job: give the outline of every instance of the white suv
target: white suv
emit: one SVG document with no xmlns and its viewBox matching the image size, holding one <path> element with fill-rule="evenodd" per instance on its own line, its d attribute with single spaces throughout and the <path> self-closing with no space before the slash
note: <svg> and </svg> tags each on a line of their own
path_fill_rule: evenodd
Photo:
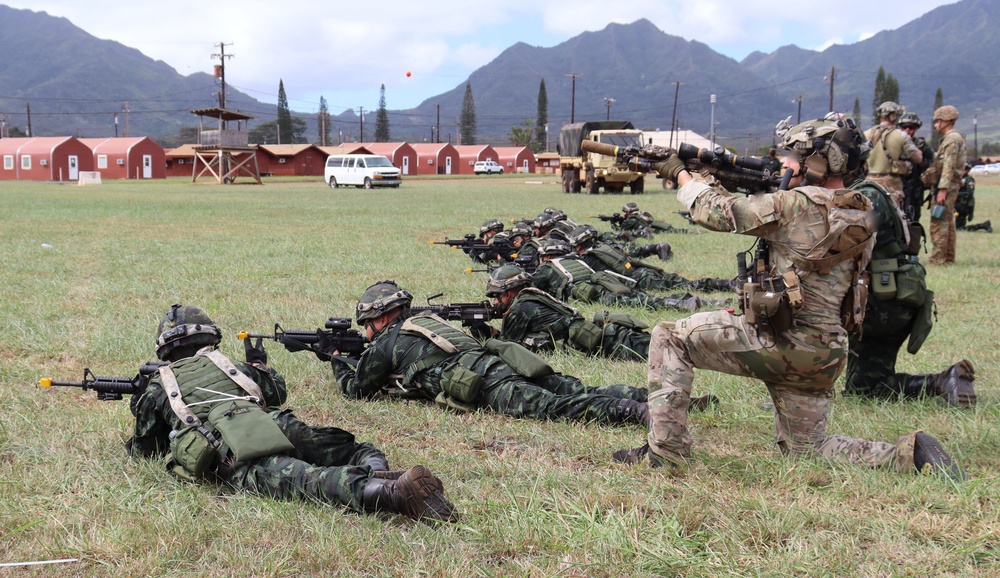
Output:
<svg viewBox="0 0 1000 578">
<path fill-rule="evenodd" d="M 369 189 L 382 186 L 399 187 L 401 181 L 400 170 L 393 165 L 389 159 L 381 155 L 359 154 L 348 154 L 344 155 L 331 155 L 327 160 L 324 173 L 324 180 L 330 187 L 335 188 L 341 185 L 352 185 Z"/>
<path fill-rule="evenodd" d="M 474 166 L 474 173 L 477 175 L 484 174 L 491 175 L 495 173 L 502 175 L 504 171 L 502 166 L 495 161 L 491 159 L 490 160 L 480 161 L 476 162 Z"/>
</svg>

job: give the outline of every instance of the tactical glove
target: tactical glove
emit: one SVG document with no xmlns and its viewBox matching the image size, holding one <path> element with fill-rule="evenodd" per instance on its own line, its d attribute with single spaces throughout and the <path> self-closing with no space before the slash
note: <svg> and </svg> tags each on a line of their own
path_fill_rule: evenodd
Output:
<svg viewBox="0 0 1000 578">
<path fill-rule="evenodd" d="M 258 337 L 255 344 L 251 344 L 251 339 L 248 337 L 244 339 L 245 355 L 246 362 L 249 364 L 261 364 L 266 365 L 268 357 L 262 342 L 262 338 Z"/>
<path fill-rule="evenodd" d="M 679 172 L 686 169 L 684 163 L 680 160 L 676 154 L 672 154 L 667 160 L 656 163 L 653 167 L 657 172 L 661 178 L 667 179 L 676 183 Z"/>
<path fill-rule="evenodd" d="M 493 328 L 484 322 L 478 322 L 472 324 L 469 328 L 472 336 L 481 341 L 493 337 Z"/>
<path fill-rule="evenodd" d="M 312 349 L 317 358 L 323 362 L 330 362 L 335 348 L 335 346 L 329 332 L 322 329 L 317 329 L 317 341 L 313 344 Z"/>
</svg>

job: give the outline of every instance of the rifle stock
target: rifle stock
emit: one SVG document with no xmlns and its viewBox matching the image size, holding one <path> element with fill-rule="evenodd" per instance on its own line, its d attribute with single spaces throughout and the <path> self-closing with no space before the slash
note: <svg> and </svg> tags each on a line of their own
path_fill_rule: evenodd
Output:
<svg viewBox="0 0 1000 578">
<path fill-rule="evenodd" d="M 429 312 L 449 321 L 460 321 L 462 325 L 467 327 L 484 323 L 498 317 L 498 313 L 488 301 L 444 304 L 432 304 L 432 300 L 443 295 L 442 292 L 427 298 L 427 306 L 411 306 L 410 311 L 414 313 Z"/>
<path fill-rule="evenodd" d="M 263 334 L 244 332 L 237 333 L 240 340 L 248 338 L 255 339 L 259 338 L 273 340 L 282 344 L 288 351 L 293 353 L 306 350 L 333 358 L 330 352 L 320 351 L 317 346 L 321 339 L 321 334 L 325 333 L 334 346 L 330 351 L 339 350 L 342 357 L 355 359 L 359 358 L 367 346 L 367 340 L 359 331 L 351 328 L 352 323 L 350 317 L 329 317 L 324 325 L 325 329 L 311 330 L 284 330 L 279 323 L 274 323 L 274 334 Z"/>
</svg>

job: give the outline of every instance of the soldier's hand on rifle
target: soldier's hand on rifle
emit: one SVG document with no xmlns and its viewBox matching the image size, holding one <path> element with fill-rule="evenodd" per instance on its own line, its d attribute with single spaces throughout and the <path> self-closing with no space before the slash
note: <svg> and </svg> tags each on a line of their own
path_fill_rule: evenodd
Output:
<svg viewBox="0 0 1000 578">
<path fill-rule="evenodd" d="M 312 347 L 315 355 L 320 361 L 325 362 L 331 361 L 331 357 L 339 352 L 335 351 L 335 346 L 329 332 L 325 331 L 322 329 L 317 329 L 317 341 Z"/>
<path fill-rule="evenodd" d="M 471 335 L 480 341 L 493 337 L 494 332 L 494 328 L 485 323 L 480 321 L 481 322 L 473 323 L 469 328 Z"/>
<path fill-rule="evenodd" d="M 686 170 L 684 163 L 680 160 L 676 154 L 672 154 L 667 160 L 659 162 L 653 165 L 653 169 L 655 169 L 661 178 L 669 179 L 670 181 L 677 182 L 678 175 L 682 170 Z"/>
<path fill-rule="evenodd" d="M 244 338 L 245 356 L 246 362 L 252 365 L 257 364 L 267 365 L 267 354 L 262 342 L 262 338 L 258 337 L 255 344 L 252 343 L 250 337 Z"/>
</svg>

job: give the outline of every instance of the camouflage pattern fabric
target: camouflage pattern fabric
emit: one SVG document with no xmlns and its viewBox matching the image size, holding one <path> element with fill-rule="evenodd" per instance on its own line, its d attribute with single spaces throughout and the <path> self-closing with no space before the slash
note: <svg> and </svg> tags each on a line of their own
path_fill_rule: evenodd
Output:
<svg viewBox="0 0 1000 578">
<path fill-rule="evenodd" d="M 634 289 L 626 293 L 616 293 L 597 283 L 584 279 L 576 279 L 572 282 L 550 261 L 540 265 L 533 276 L 532 285 L 537 288 L 563 300 L 578 300 L 585 303 L 599 303 L 603 305 L 645 308 L 653 310 L 677 309 L 677 302 L 687 296 L 679 295 L 668 297 L 656 296 Z M 561 258 L 564 261 L 580 259 L 573 255 Z"/>
<path fill-rule="evenodd" d="M 915 222 L 920 221 L 921 208 L 924 203 L 926 189 L 921 180 L 921 175 L 932 163 L 934 156 L 934 152 L 924 137 L 918 137 L 915 143 L 923 155 L 923 162 L 915 163 L 911 174 L 903 177 L 904 203 L 904 213 L 908 219 Z"/>
<path fill-rule="evenodd" d="M 847 360 L 845 394 L 884 399 L 896 399 L 903 395 L 913 397 L 925 388 L 913 388 L 913 376 L 896 373 L 895 368 L 898 352 L 909 335 L 917 312 L 917 308 L 892 300 L 881 300 L 869 294 L 863 328 L 862 336 L 852 335 L 849 341 L 850 352 Z M 906 247 L 906 240 L 897 233 L 893 213 L 896 209 L 888 204 L 892 202 L 876 189 L 863 182 L 851 187 L 866 195 L 872 203 L 878 225 L 873 259 L 896 258 L 905 258 L 905 254 L 898 249 Z"/>
<path fill-rule="evenodd" d="M 619 407 L 621 400 L 646 401 L 646 390 L 627 386 L 596 387 L 586 386 L 575 377 L 556 373 L 543 378 L 531 380 L 519 374 L 500 358 L 479 348 L 459 352 L 415 374 L 413 379 L 417 394 L 426 399 L 434 399 L 442 390 L 440 383 L 441 369 L 453 361 L 482 376 L 483 382 L 477 402 L 480 407 L 517 418 L 593 420 L 611 423 L 634 423 L 634 417 Z M 403 315 L 376 335 L 368 349 L 363 353 L 356 370 L 344 363 L 335 360 L 331 362 L 334 374 L 343 394 L 349 398 L 370 399 L 391 391 L 400 384 L 396 376 L 417 361 L 439 353 L 440 349 L 424 336 L 400 332 L 392 344 L 391 332 L 407 315 Z"/>
<path fill-rule="evenodd" d="M 648 442 L 653 454 L 677 464 L 691 457 L 692 438 L 686 424 L 695 368 L 761 379 L 767 388 L 775 406 L 776 441 L 783 452 L 793 455 L 841 458 L 873 466 L 912 463 L 912 445 L 909 456 L 899 454 L 901 445 L 840 436 L 827 436 L 826 425 L 834 383 L 844 365 L 848 335 L 839 322 L 840 304 L 850 285 L 854 258 L 833 265 L 828 273 L 813 272 L 800 275 L 805 304 L 795 314 L 795 325 L 777 339 L 767 331 L 747 323 L 745 317 L 722 311 L 702 312 L 676 322 L 661 322 L 654 328 L 650 345 L 647 382 L 651 420 Z M 678 198 L 693 198 L 692 215 L 697 223 L 711 230 L 740 233 L 766 238 L 772 245 L 772 275 L 794 270 L 785 254 L 786 250 L 808 251 L 830 231 L 818 206 L 804 193 L 793 190 L 744 198 L 731 197 L 726 191 L 694 181 L 682 187 Z"/>
<path fill-rule="evenodd" d="M 932 219 L 930 225 L 930 236 L 933 243 L 933 250 L 929 263 L 937 265 L 955 262 L 956 236 L 954 209 L 961 183 L 967 151 L 965 140 L 962 134 L 956 130 L 952 130 L 943 136 L 933 164 L 941 169 L 937 189 L 947 189 L 944 215 L 942 219 Z M 932 190 L 932 194 L 937 195 L 937 190 Z"/>
<path fill-rule="evenodd" d="M 969 175 L 965 175 L 962 179 L 955 206 L 956 220 L 955 219 L 956 229 L 963 229 L 968 223 L 974 219 L 975 199 L 974 195 L 975 189 L 975 179 Z"/>
<path fill-rule="evenodd" d="M 584 253 L 580 258 L 589 266 L 596 271 L 610 270 L 618 274 L 626 276 L 635 280 L 637 289 L 644 291 L 657 290 L 671 290 L 677 288 L 689 288 L 693 285 L 690 280 L 672 273 L 668 273 L 661 269 L 638 260 L 634 261 L 629 259 L 627 255 L 608 245 L 601 245 Z"/>
<path fill-rule="evenodd" d="M 902 178 L 896 175 L 883 174 L 881 175 L 869 175 L 867 179 L 884 187 L 890 194 L 893 201 L 902 209 L 905 205 L 905 195 Z"/>
<path fill-rule="evenodd" d="M 553 306 L 547 306 L 543 300 L 529 298 L 523 291 L 511 304 L 503 319 L 500 339 L 517 342 L 534 351 L 549 351 L 559 348 L 576 348 L 574 343 L 569 339 L 569 326 L 575 322 L 583 322 L 583 317 L 579 315 L 568 315 Z M 613 359 L 631 361 L 646 361 L 650 336 L 647 332 L 612 323 L 601 327 L 604 330 L 600 348 L 586 354 Z"/>
<path fill-rule="evenodd" d="M 369 444 L 355 444 L 353 435 L 334 427 L 311 427 L 300 421 L 289 411 L 274 410 L 269 414 L 295 447 L 291 455 L 277 455 L 241 462 L 225 459 L 208 479 L 239 489 L 281 499 L 315 499 L 325 503 L 342 504 L 361 512 L 361 490 L 372 474 L 370 466 L 358 466 L 365 458 L 380 457 L 384 459 L 384 454 Z M 172 410 L 157 374 L 135 405 L 136 420 L 133 435 L 126 444 L 127 453 L 136 457 L 163 457 L 169 452 L 169 432 L 182 426 Z M 261 365 L 253 366 L 233 360 L 234 365 L 260 387 L 268 407 L 279 407 L 288 398 L 285 380 L 274 369 Z M 208 376 L 185 372 L 184 367 L 195 362 L 196 358 L 186 358 L 173 363 L 171 367 L 179 366 L 175 374 L 183 391 L 188 380 L 197 381 L 200 385 Z M 213 365 L 210 370 L 218 371 Z"/>
</svg>

